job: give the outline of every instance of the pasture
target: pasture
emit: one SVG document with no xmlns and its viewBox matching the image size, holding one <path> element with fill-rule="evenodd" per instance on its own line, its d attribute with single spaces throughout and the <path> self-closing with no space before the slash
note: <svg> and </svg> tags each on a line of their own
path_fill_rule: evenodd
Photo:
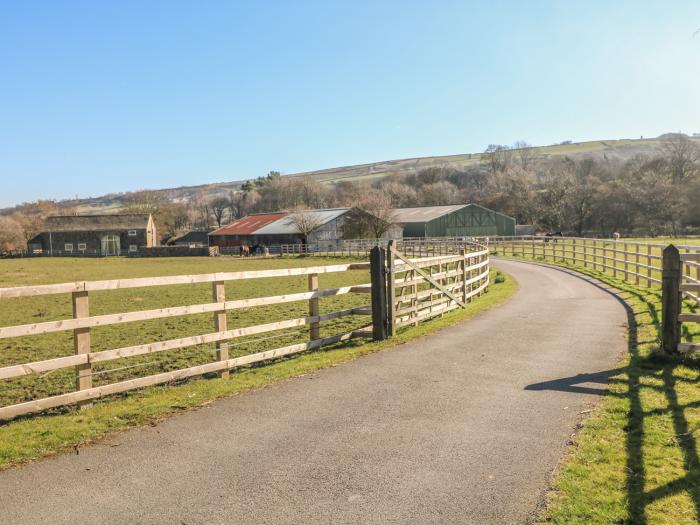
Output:
<svg viewBox="0 0 700 525">
<path fill-rule="evenodd" d="M 310 266 L 338 263 L 338 259 L 303 258 L 267 259 L 211 258 L 134 259 L 118 258 L 96 259 L 15 259 L 0 262 L 0 287 L 43 284 L 88 280 L 179 275 Z M 92 352 L 206 333 L 213 331 L 212 313 L 142 321 L 92 328 Z M 97 315 L 207 303 L 211 300 L 211 283 L 203 283 L 95 292 L 90 294 L 90 314 Z M 94 366 L 92 383 L 96 386 L 201 364 L 214 360 L 215 346 L 210 344 L 105 362 Z M 68 331 L 0 340 L 0 366 L 8 366 L 32 360 L 43 360 L 74 354 L 72 333 Z M 72 318 L 72 307 L 70 294 L 3 299 L 0 311 L 0 326 L 7 326 Z M 0 404 L 5 405 L 75 390 L 75 374 L 72 368 L 0 381 Z M 307 291 L 307 276 L 231 281 L 226 288 L 226 299 L 250 298 Z M 288 303 L 235 310 L 227 313 L 229 329 L 308 316 L 308 301 Z M 230 344 L 230 356 L 235 357 L 308 339 L 308 326 L 261 335 L 243 337 Z M 319 276 L 320 287 L 325 288 L 368 283 L 369 271 L 350 271 Z M 343 296 L 324 298 L 320 301 L 321 313 L 370 304 L 368 294 L 348 294 Z M 351 316 L 326 321 L 321 324 L 321 337 L 368 325 L 367 316 Z"/>
<path fill-rule="evenodd" d="M 494 272 L 490 292 L 467 306 L 426 323 L 402 330 L 393 339 L 378 343 L 357 339 L 344 344 L 266 363 L 237 369 L 229 380 L 192 380 L 176 385 L 153 387 L 96 401 L 91 409 L 62 408 L 0 424 L 0 468 L 86 443 L 117 429 L 152 422 L 180 410 L 201 405 L 220 397 L 237 393 L 336 364 L 406 341 L 459 321 L 500 303 L 514 293 L 517 285 L 500 272 Z M 0 260 L 0 287 L 46 284 L 84 280 L 127 278 L 317 266 L 362 261 L 358 259 L 332 257 L 254 259 L 193 257 L 189 258 L 127 259 L 26 259 Z M 93 351 L 209 332 L 213 329 L 212 313 L 99 327 L 91 330 Z M 131 311 L 211 301 L 211 283 L 90 292 L 91 314 Z M 112 361 L 94 366 L 93 383 L 97 386 L 125 379 L 173 370 L 215 360 L 214 344 Z M 4 299 L 0 303 L 0 326 L 68 318 L 72 315 L 70 294 Z M 0 366 L 73 354 L 72 333 L 56 333 L 0 340 Z M 71 368 L 0 381 L 0 400 L 3 405 L 75 390 L 75 371 Z M 307 291 L 307 276 L 227 281 L 226 300 Z M 308 300 L 239 310 L 228 312 L 228 329 L 308 315 Z M 237 339 L 229 344 L 230 357 L 236 357 L 309 339 L 309 326 Z M 319 275 L 320 288 L 369 283 L 367 269 Z M 320 299 L 320 313 L 370 304 L 369 294 L 349 294 Z M 321 336 L 357 328 L 370 323 L 368 316 L 352 316 L 321 322 Z"/>
</svg>

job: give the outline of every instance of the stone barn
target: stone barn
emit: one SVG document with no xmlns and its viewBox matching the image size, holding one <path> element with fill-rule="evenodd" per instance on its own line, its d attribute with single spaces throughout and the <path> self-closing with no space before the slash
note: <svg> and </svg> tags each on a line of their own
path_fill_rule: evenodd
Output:
<svg viewBox="0 0 700 525">
<path fill-rule="evenodd" d="M 87 255 L 102 256 L 123 255 L 138 252 L 140 247 L 153 247 L 157 245 L 156 227 L 150 214 L 105 214 L 99 215 L 52 216 L 46 219 L 43 231 L 28 242 L 28 251 L 50 255 Z"/>
</svg>

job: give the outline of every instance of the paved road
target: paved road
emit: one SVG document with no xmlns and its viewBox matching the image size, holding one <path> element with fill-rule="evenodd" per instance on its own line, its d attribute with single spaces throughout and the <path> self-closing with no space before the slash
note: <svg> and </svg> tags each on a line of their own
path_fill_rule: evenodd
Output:
<svg viewBox="0 0 700 525">
<path fill-rule="evenodd" d="M 159 425 L 125 432 L 101 444 L 0 474 L 1 523 L 465 523 L 484 524 L 525 523 L 538 506 L 551 473 L 563 453 L 582 411 L 597 399 L 605 377 L 625 348 L 625 308 L 607 293 L 578 277 L 556 269 L 502 260 L 496 264 L 516 277 L 521 288 L 506 305 L 432 336 L 307 376 L 217 402 L 209 407 L 177 416 Z"/>
</svg>

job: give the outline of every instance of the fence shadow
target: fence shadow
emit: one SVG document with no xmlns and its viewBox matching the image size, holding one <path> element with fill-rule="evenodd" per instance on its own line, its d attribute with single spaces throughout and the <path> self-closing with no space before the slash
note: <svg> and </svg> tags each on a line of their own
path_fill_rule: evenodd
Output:
<svg viewBox="0 0 700 525">
<path fill-rule="evenodd" d="M 654 325 L 659 330 L 660 322 L 657 306 L 650 300 L 650 296 L 660 297 L 653 290 L 646 293 L 627 290 L 622 292 L 590 277 L 569 269 L 547 266 L 588 282 L 611 295 L 623 305 L 627 313 L 629 362 L 625 367 L 547 381 L 526 386 L 527 390 L 552 390 L 627 398 L 629 405 L 626 424 L 624 428 L 626 439 L 626 497 L 628 516 L 624 523 L 639 525 L 647 524 L 646 508 L 657 500 L 682 492 L 687 493 L 692 500 L 696 515 L 700 518 L 700 459 L 698 455 L 697 441 L 685 415 L 685 410 L 700 407 L 700 399 L 683 405 L 679 400 L 678 383 L 691 383 L 696 384 L 700 382 L 700 367 L 697 363 L 685 362 L 677 358 L 668 358 L 640 354 L 640 345 L 650 343 L 658 344 L 658 341 L 639 341 L 639 330 L 643 323 Z M 645 418 L 669 413 L 673 424 L 674 440 L 681 452 L 684 471 L 684 475 L 670 482 L 645 492 L 645 483 L 647 479 L 647 467 L 644 460 L 644 434 Z M 653 389 L 665 396 L 666 407 L 645 411 L 642 395 L 645 389 Z M 676 370 L 681 364 L 697 371 L 697 376 L 692 379 L 677 374 Z M 643 306 L 637 312 L 625 298 L 635 297 Z M 627 388 L 610 390 L 608 386 L 614 383 L 625 384 Z M 638 318 L 648 314 L 649 320 L 641 322 Z M 600 384 L 600 388 L 586 386 L 591 383 Z"/>
</svg>

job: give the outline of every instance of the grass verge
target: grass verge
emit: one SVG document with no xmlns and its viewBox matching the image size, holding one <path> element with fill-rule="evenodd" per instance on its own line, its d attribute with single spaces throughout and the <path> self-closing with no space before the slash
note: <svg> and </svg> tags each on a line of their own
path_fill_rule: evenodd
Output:
<svg viewBox="0 0 700 525">
<path fill-rule="evenodd" d="M 180 411 L 201 406 L 223 397 L 244 392 L 351 360 L 431 333 L 464 320 L 502 303 L 516 291 L 517 286 L 514 280 L 500 272 L 492 272 L 494 282 L 487 293 L 468 305 L 466 309 L 453 311 L 415 327 L 401 330 L 394 339 L 376 343 L 357 342 L 306 353 L 265 364 L 238 369 L 233 372 L 230 379 L 206 378 L 188 381 L 177 385 L 153 387 L 120 396 L 116 396 L 96 402 L 92 407 L 84 410 L 67 409 L 59 413 L 24 418 L 0 425 L 0 470 L 25 462 L 64 451 L 96 441 L 113 432 L 144 424 L 152 424 Z"/>
<path fill-rule="evenodd" d="M 700 434 L 700 365 L 696 359 L 660 357 L 653 352 L 658 349 L 661 305 L 661 291 L 655 288 L 641 288 L 604 274 L 557 261 L 558 266 L 568 267 L 592 276 L 609 286 L 609 290 L 626 303 L 629 329 L 628 352 L 617 368 L 601 372 L 601 381 L 607 382 L 607 395 L 595 411 L 583 422 L 582 427 L 556 473 L 546 506 L 539 518 L 539 523 L 572 524 L 697 524 L 700 517 L 700 465 L 697 440 Z M 687 329 L 684 338 L 700 340 L 700 332 Z"/>
</svg>

